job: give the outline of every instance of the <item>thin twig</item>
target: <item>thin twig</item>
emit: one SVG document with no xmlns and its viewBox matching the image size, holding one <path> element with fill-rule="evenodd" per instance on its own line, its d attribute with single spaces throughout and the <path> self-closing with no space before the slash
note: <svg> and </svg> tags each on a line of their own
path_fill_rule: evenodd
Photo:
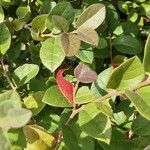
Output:
<svg viewBox="0 0 150 150">
<path fill-rule="evenodd" d="M 74 110 L 74 108 L 69 118 L 65 124 L 67 125 L 74 117 L 74 116 L 84 109 L 84 105 L 83 105 L 79 108 Z"/>
<path fill-rule="evenodd" d="M 4 64 L 3 59 L 2 57 L 0 60 L 1 66 L 3 70 L 3 74 L 7 80 L 7 81 L 12 89 L 15 90 L 16 90 L 16 88 L 11 81 L 7 73 L 7 70 Z"/>
<path fill-rule="evenodd" d="M 111 37 L 112 39 L 111 34 L 110 32 L 109 35 L 109 45 L 110 51 L 109 51 L 111 63 L 112 65 L 113 63 L 112 50 L 112 42 Z"/>
</svg>

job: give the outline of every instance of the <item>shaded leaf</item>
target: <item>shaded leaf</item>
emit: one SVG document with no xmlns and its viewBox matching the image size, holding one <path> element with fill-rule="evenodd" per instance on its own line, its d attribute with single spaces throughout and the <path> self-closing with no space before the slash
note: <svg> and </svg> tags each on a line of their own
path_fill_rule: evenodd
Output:
<svg viewBox="0 0 150 150">
<path fill-rule="evenodd" d="M 68 101 L 62 94 L 57 86 L 51 86 L 45 93 L 43 98 L 42 101 L 47 104 L 55 107 L 71 107 L 71 106 L 68 102 Z"/>
<path fill-rule="evenodd" d="M 132 129 L 132 131 L 135 135 L 144 136 L 149 136 L 150 134 L 150 121 L 144 118 L 139 115 L 133 122 L 132 127 L 131 131 Z"/>
<path fill-rule="evenodd" d="M 7 135 L 8 135 L 10 141 L 13 146 L 24 147 L 26 147 L 26 140 L 25 136 L 23 132 L 23 129 L 21 128 L 19 129 L 11 129 L 9 130 Z"/>
<path fill-rule="evenodd" d="M 64 18 L 60 16 L 56 15 L 53 15 L 52 18 L 53 23 L 54 27 L 58 28 L 59 30 L 64 32 L 68 32 L 69 28 L 68 21 Z"/>
<path fill-rule="evenodd" d="M 79 127 L 78 123 L 73 123 L 69 124 L 63 127 L 63 136 L 65 145 L 67 149 L 78 150 L 94 150 L 94 140 L 93 138 L 88 136 L 88 135 L 81 131 L 80 127 Z"/>
<path fill-rule="evenodd" d="M 88 7 L 79 17 L 77 21 L 77 28 L 81 27 L 86 28 L 96 29 L 99 25 L 101 25 L 105 18 L 106 10 L 104 5 L 99 3 L 95 4 L 93 4 Z"/>
<path fill-rule="evenodd" d="M 120 65 L 116 68 L 115 68 L 111 74 L 107 84 L 107 88 L 122 90 L 130 88 L 134 86 L 143 80 L 143 79 L 145 75 L 142 65 L 139 58 L 136 56 L 133 57 L 127 60 Z"/>
<path fill-rule="evenodd" d="M 109 144 L 111 137 L 111 123 L 108 117 L 102 113 L 101 112 L 98 108 L 95 103 L 89 103 L 91 104 L 87 104 L 81 112 L 79 112 L 79 124 L 81 128 L 82 132 L 83 131 L 90 136 L 91 136 L 96 139 L 104 142 Z"/>
<path fill-rule="evenodd" d="M 71 33 L 67 34 L 68 33 L 63 33 L 61 36 L 61 44 L 63 49 L 64 49 L 66 56 L 73 56 L 77 54 L 79 50 L 81 42 L 78 38 L 77 35 Z"/>
<path fill-rule="evenodd" d="M 55 15 L 62 16 L 63 17 L 67 20 L 69 24 L 73 21 L 74 17 L 74 12 L 73 8 L 69 2 L 59 2 L 59 4 L 58 2 L 56 6 L 55 6 L 50 14 Z"/>
<path fill-rule="evenodd" d="M 60 40 L 60 36 L 55 36 L 57 37 L 49 38 L 42 43 L 42 46 L 40 50 L 40 58 L 42 61 L 43 65 L 51 71 L 54 72 L 60 65 L 64 59 L 65 58 L 65 54 L 62 48 L 61 49 Z"/>
<path fill-rule="evenodd" d="M 16 85 L 17 84 L 19 86 L 23 86 L 21 85 L 25 84 L 37 75 L 39 71 L 39 66 L 34 64 L 23 64 L 25 65 L 20 66 L 14 70 L 13 77 L 13 79 Z"/>
<path fill-rule="evenodd" d="M 123 35 L 123 36 L 118 37 L 114 40 L 113 44 L 116 49 L 120 52 L 126 54 L 135 55 L 141 52 L 142 48 L 142 46 L 140 42 L 135 38 L 131 36 L 127 35 Z"/>
<path fill-rule="evenodd" d="M 98 46 L 99 38 L 99 37 L 96 31 L 92 29 L 88 28 L 83 28 L 79 27 L 81 28 L 77 29 L 77 35 L 79 39 L 85 42 L 93 45 Z"/>
<path fill-rule="evenodd" d="M 90 68 L 83 64 L 79 64 L 79 66 L 78 64 L 74 71 L 74 75 L 80 82 L 85 83 L 90 83 L 96 80 L 97 79 L 97 75 L 95 71 L 91 70 Z"/>
</svg>

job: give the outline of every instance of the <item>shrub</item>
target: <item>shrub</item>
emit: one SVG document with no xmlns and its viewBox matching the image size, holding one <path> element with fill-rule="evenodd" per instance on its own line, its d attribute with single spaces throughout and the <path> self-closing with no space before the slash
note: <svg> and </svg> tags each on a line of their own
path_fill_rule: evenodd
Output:
<svg viewBox="0 0 150 150">
<path fill-rule="evenodd" d="M 107 0 L 69 0 L 22 0 L 0 0 L 0 69 L 1 73 L 0 78 L 0 150 L 48 150 L 50 149 L 57 150 L 138 150 L 149 149 L 150 141 L 150 33 L 150 5 L 148 1 L 144 0 L 123 1 L 119 0 L 105 1 Z"/>
</svg>

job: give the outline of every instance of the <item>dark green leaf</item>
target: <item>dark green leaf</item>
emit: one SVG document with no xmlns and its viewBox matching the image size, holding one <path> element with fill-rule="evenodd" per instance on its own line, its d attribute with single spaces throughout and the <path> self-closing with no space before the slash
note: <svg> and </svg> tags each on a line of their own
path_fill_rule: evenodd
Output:
<svg viewBox="0 0 150 150">
<path fill-rule="evenodd" d="M 141 52 L 142 48 L 141 42 L 140 42 L 135 38 L 131 36 L 127 35 L 123 35 L 123 36 L 118 37 L 114 40 L 113 44 L 116 49 L 120 52 L 126 54 L 135 55 Z"/>
</svg>

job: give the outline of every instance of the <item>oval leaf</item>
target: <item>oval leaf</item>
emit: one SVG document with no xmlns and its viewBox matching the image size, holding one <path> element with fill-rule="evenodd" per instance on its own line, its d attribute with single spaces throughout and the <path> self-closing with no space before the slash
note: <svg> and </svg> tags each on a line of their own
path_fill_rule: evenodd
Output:
<svg viewBox="0 0 150 150">
<path fill-rule="evenodd" d="M 90 102 L 94 100 L 96 100 L 96 98 L 93 91 L 90 90 L 88 86 L 81 86 L 83 87 L 79 88 L 76 94 L 76 102 L 77 104 L 81 104 Z"/>
<path fill-rule="evenodd" d="M 133 57 L 129 59 L 123 63 L 113 70 L 113 71 L 110 76 L 107 84 L 107 88 L 122 90 L 130 88 L 134 86 L 143 80 L 143 79 L 145 75 L 145 73 L 140 60 L 136 55 L 135 57 Z"/>
<path fill-rule="evenodd" d="M 47 15 L 43 14 L 45 15 L 40 15 L 34 18 L 31 23 L 32 27 L 32 28 L 35 32 L 40 33 L 44 32 L 46 29 L 46 21 Z"/>
<path fill-rule="evenodd" d="M 60 69 L 62 68 L 58 69 L 56 76 L 56 81 L 59 88 L 62 93 L 66 98 L 68 101 L 68 102 L 72 104 L 73 102 L 73 97 L 74 85 L 65 79 L 64 80 L 63 74 L 65 69 Z"/>
<path fill-rule="evenodd" d="M 15 70 L 13 74 L 13 79 L 15 83 L 19 86 L 22 86 L 23 84 L 27 84 L 26 83 L 37 75 L 39 71 L 39 66 L 34 64 L 25 64 L 21 66 L 16 69 Z"/>
<path fill-rule="evenodd" d="M 99 37 L 96 31 L 92 29 L 88 28 L 80 28 L 78 29 L 77 30 L 77 35 L 79 39 L 89 44 L 91 44 L 97 46 L 98 46 L 99 38 Z"/>
<path fill-rule="evenodd" d="M 145 97 L 145 93 L 144 96 L 142 93 L 142 95 L 138 93 L 136 93 L 132 91 L 127 90 L 125 93 L 128 98 L 129 98 L 132 103 L 133 101 L 133 104 L 137 110 L 141 115 L 142 116 L 147 119 L 150 120 L 150 104 L 149 97 L 147 97 L 149 98 Z"/>
<path fill-rule="evenodd" d="M 109 119 L 109 118 L 99 111 L 95 103 L 89 103 L 91 104 L 87 104 L 84 109 L 80 112 L 79 113 L 79 126 L 80 126 L 82 131 L 83 131 L 90 136 L 91 136 L 96 139 L 104 142 L 109 144 L 111 137 L 111 123 Z"/>
<path fill-rule="evenodd" d="M 96 29 L 99 25 L 101 25 L 105 18 L 106 13 L 106 9 L 104 5 L 102 4 L 94 4 L 90 6 L 79 16 L 79 17 L 77 21 L 77 28 L 81 27 L 86 28 Z"/>
<path fill-rule="evenodd" d="M 42 44 L 42 46 L 40 50 L 40 57 L 42 61 L 43 65 L 51 71 L 54 72 L 60 65 L 64 59 L 65 58 L 65 54 L 62 48 L 61 49 L 60 40 L 60 36 L 55 36 L 57 37 L 49 38 L 45 41 Z"/>
<path fill-rule="evenodd" d="M 123 35 L 123 36 L 118 37 L 114 40 L 113 44 L 116 49 L 120 52 L 126 54 L 135 55 L 141 52 L 142 48 L 142 46 L 140 42 L 135 38 L 131 36 L 127 35 Z"/>
<path fill-rule="evenodd" d="M 56 15 L 53 15 L 52 18 L 53 23 L 54 27 L 58 28 L 59 30 L 64 32 L 68 32 L 69 28 L 68 21 L 64 18 L 60 16 Z"/>
<path fill-rule="evenodd" d="M 11 35 L 9 31 L 9 30 L 4 23 L 1 23 L 0 26 L 0 53 L 4 55 L 6 53 L 10 46 L 11 42 Z"/>
<path fill-rule="evenodd" d="M 67 99 L 63 96 L 58 87 L 59 86 L 51 86 L 45 93 L 43 98 L 42 101 L 47 104 L 55 107 L 71 107 L 71 106 Z"/>
<path fill-rule="evenodd" d="M 61 36 L 61 44 L 63 49 L 64 49 L 66 56 L 73 56 L 77 54 L 79 50 L 81 43 L 82 42 L 78 39 L 77 35 L 70 33 L 71 34 L 63 33 Z"/>
<path fill-rule="evenodd" d="M 91 70 L 90 68 L 83 64 L 79 64 L 75 69 L 74 71 L 74 75 L 80 82 L 85 83 L 90 83 L 96 80 L 97 79 L 97 75 L 95 71 Z"/>
<path fill-rule="evenodd" d="M 9 110 L 7 115 L 9 122 L 10 126 L 13 128 L 19 128 L 27 124 L 31 118 L 32 114 L 33 113 L 29 110 L 23 108 L 19 108 L 17 109 L 16 107 L 15 109 L 11 109 Z"/>
</svg>

